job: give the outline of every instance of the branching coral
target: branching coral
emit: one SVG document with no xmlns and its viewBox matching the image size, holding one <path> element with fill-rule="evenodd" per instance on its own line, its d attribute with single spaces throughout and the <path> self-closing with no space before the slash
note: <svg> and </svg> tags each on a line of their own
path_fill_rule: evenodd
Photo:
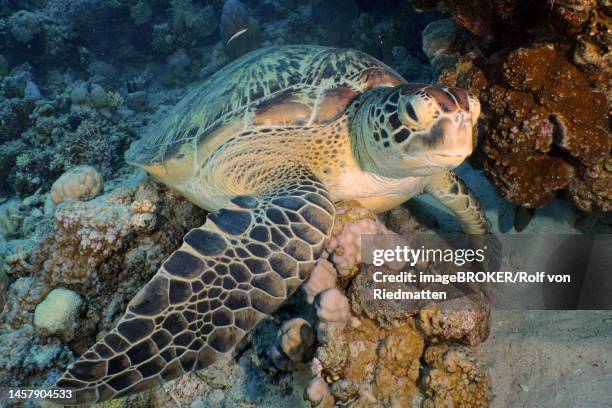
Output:
<svg viewBox="0 0 612 408">
<path fill-rule="evenodd" d="M 0 145 L 0 175 L 3 181 L 3 189 L 23 194 L 31 194 L 39 189 L 48 189 L 53 181 L 69 168 L 83 164 L 94 165 L 105 177 L 124 163 L 120 154 L 131 139 L 131 131 L 126 118 L 116 114 L 117 107 L 124 102 L 117 93 L 107 91 L 94 83 L 89 92 L 86 85 L 80 82 L 48 100 L 32 89 L 38 89 L 32 80 L 31 68 L 25 65 L 13 69 L 10 75 L 4 79 L 4 92 L 11 98 L 0 98 L 0 142 L 6 142 Z"/>
</svg>

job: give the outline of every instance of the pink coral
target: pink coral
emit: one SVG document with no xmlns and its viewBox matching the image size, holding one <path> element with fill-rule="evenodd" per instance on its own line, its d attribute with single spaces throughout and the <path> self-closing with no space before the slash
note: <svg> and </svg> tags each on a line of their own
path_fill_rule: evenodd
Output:
<svg viewBox="0 0 612 408">
<path fill-rule="evenodd" d="M 317 333 L 320 340 L 324 332 L 330 329 L 337 332 L 344 330 L 348 322 L 350 314 L 349 309 L 349 302 L 347 297 L 342 292 L 334 288 L 323 291 L 318 297 L 316 303 L 316 311 L 319 322 L 317 328 Z"/>
<path fill-rule="evenodd" d="M 330 263 L 327 259 L 321 258 L 317 263 L 313 269 L 308 280 L 302 287 L 307 296 L 307 302 L 311 304 L 313 303 L 315 297 L 324 290 L 335 287 L 337 275 L 336 271 L 332 263 Z"/>
<path fill-rule="evenodd" d="M 362 262 L 361 245 L 361 239 L 362 235 L 375 234 L 388 234 L 392 233 L 378 219 L 374 213 L 366 209 L 349 204 L 337 208 L 336 222 L 334 226 L 334 234 L 327 246 L 327 250 L 332 253 L 331 260 L 336 267 L 340 276 L 346 276 L 356 272 L 355 267 Z"/>
</svg>

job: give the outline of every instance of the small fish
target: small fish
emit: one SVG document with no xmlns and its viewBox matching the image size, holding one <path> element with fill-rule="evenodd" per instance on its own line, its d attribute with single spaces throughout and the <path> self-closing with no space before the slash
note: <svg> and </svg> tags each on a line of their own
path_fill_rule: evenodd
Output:
<svg viewBox="0 0 612 408">
<path fill-rule="evenodd" d="M 378 39 L 378 43 L 377 58 L 382 61 L 384 61 L 384 45 L 382 37 L 383 36 L 379 34 L 377 35 Z"/>
<path fill-rule="evenodd" d="M 238 31 L 229 37 L 224 41 L 224 46 L 226 47 L 236 38 L 248 31 L 248 28 L 245 27 L 238 30 Z"/>
</svg>

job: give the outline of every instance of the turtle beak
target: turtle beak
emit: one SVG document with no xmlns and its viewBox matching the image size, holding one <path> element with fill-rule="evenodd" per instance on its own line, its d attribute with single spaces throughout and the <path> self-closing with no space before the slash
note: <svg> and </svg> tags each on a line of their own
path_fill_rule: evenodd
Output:
<svg viewBox="0 0 612 408">
<path fill-rule="evenodd" d="M 467 155 L 427 155 L 427 159 L 437 165 L 444 167 L 455 167 L 459 165 L 466 159 Z"/>
<path fill-rule="evenodd" d="M 458 112 L 458 116 L 452 118 L 442 118 L 433 126 L 428 134 L 419 135 L 413 139 L 406 149 L 405 154 L 415 157 L 426 157 L 433 162 L 448 165 L 457 165 L 462 162 L 465 158 L 471 154 L 473 148 L 471 118 L 469 115 L 462 112 Z"/>
</svg>

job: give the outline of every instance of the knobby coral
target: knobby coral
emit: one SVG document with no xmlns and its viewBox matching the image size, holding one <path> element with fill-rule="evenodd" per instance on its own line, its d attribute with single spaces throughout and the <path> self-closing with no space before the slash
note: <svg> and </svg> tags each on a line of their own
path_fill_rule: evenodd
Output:
<svg viewBox="0 0 612 408">
<path fill-rule="evenodd" d="M 436 9 L 449 13 L 455 22 L 473 34 L 473 38 L 461 52 L 462 56 L 441 73 L 439 81 L 448 85 L 466 87 L 479 97 L 483 108 L 479 128 L 481 139 L 476 153 L 471 159 L 473 164 L 484 167 L 485 173 L 506 199 L 515 204 L 528 208 L 540 208 L 559 195 L 566 195 L 581 211 L 612 210 L 612 145 L 608 115 L 610 99 L 609 85 L 611 76 L 609 38 L 612 21 L 609 8 L 602 2 L 593 0 L 577 1 L 494 1 L 472 0 L 461 2 L 442 0 L 412 0 L 415 6 L 424 9 Z"/>
<path fill-rule="evenodd" d="M 54 182 L 51 188 L 51 196 L 54 203 L 59 204 L 67 200 L 72 200 L 87 201 L 92 199 L 99 195 L 103 190 L 103 181 L 96 169 L 91 166 L 84 165 L 74 167 L 67 171 Z"/>
</svg>

